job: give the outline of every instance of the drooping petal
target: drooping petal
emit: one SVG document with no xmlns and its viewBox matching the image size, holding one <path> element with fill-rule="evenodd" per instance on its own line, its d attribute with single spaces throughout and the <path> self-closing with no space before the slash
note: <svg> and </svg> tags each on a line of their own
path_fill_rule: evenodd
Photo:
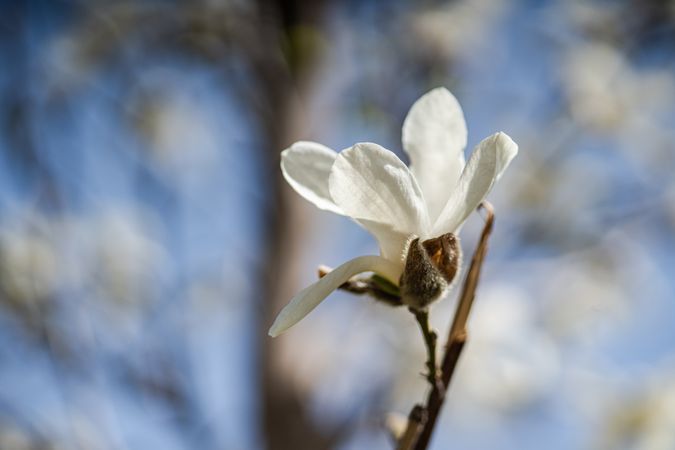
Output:
<svg viewBox="0 0 675 450">
<path fill-rule="evenodd" d="M 332 292 L 352 277 L 362 272 L 375 272 L 398 286 L 399 266 L 379 256 L 360 256 L 345 263 L 327 274 L 318 281 L 303 290 L 298 294 L 284 307 L 275 320 L 268 333 L 271 337 L 276 337 L 298 322 L 308 314 Z"/>
<path fill-rule="evenodd" d="M 393 231 L 404 234 L 426 235 L 429 230 L 429 220 L 422 192 L 415 178 L 404 163 L 393 153 L 376 144 L 370 143 L 360 143 L 339 153 L 331 170 L 329 184 L 331 197 L 344 214 L 359 220 L 369 221 L 389 225 Z"/>
<path fill-rule="evenodd" d="M 518 146 L 510 137 L 503 132 L 499 132 L 483 140 L 477 145 L 461 175 L 458 184 L 451 195 L 441 214 L 434 225 L 432 234 L 436 235 L 456 231 L 487 195 L 496 181 L 500 178 L 503 172 L 518 152 Z"/>
<path fill-rule="evenodd" d="M 465 165 L 464 151 L 467 141 L 467 130 L 463 112 L 456 98 L 446 88 L 436 88 L 427 93 L 413 104 L 404 122 L 402 132 L 403 147 L 411 160 L 411 170 L 419 183 L 428 206 L 430 219 L 433 221 L 437 218 L 448 199 L 453 188 L 456 184 Z"/>
<path fill-rule="evenodd" d="M 315 142 L 299 141 L 281 153 L 281 168 L 285 179 L 300 195 L 321 209 L 343 214 L 339 207 L 335 204 L 330 196 L 328 182 L 331 168 L 337 156 L 336 152 L 329 148 Z"/>
</svg>

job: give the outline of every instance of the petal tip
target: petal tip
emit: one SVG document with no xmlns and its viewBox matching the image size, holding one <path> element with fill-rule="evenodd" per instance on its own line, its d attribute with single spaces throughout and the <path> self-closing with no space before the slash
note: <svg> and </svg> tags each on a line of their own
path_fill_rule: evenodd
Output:
<svg viewBox="0 0 675 450">
<path fill-rule="evenodd" d="M 496 133 L 495 137 L 497 145 L 501 147 L 512 157 L 516 155 L 518 151 L 518 146 L 515 142 L 509 135 L 504 132 L 500 131 L 501 132 Z"/>
<path fill-rule="evenodd" d="M 443 86 L 439 86 L 430 90 L 421 96 L 415 103 L 435 105 L 442 105 L 447 108 L 457 109 L 461 112 L 461 107 L 457 98 L 450 90 Z"/>
<path fill-rule="evenodd" d="M 281 152 L 280 165 L 283 176 L 290 186 L 301 196 L 320 209 L 342 214 L 340 210 L 335 204 L 329 193 L 328 180 L 329 173 L 337 155 L 332 149 L 317 143 L 308 141 L 297 141 Z"/>
<path fill-rule="evenodd" d="M 446 87 L 442 86 L 438 86 L 428 91 L 428 94 L 441 94 L 441 92 L 444 96 L 447 93 L 451 94 L 451 93 Z"/>
<path fill-rule="evenodd" d="M 499 131 L 492 136 L 494 144 L 496 149 L 501 152 L 509 159 L 514 158 L 518 153 L 518 144 L 507 134 L 502 131 Z"/>
<path fill-rule="evenodd" d="M 301 152 L 308 149 L 323 151 L 324 146 L 315 142 L 309 141 L 305 141 L 301 140 L 295 142 L 283 150 L 281 153 L 282 163 L 284 159 L 289 157 L 294 152 Z"/>
<path fill-rule="evenodd" d="M 289 329 L 292 324 L 289 325 L 286 321 L 281 320 L 284 315 L 283 311 L 277 317 L 272 325 L 268 331 L 268 335 L 273 338 L 277 337 Z"/>
<path fill-rule="evenodd" d="M 296 142 L 281 151 L 280 156 L 280 164 L 281 168 L 285 176 L 287 171 L 286 165 L 289 161 L 289 159 L 292 155 L 292 153 L 298 151 L 298 147 L 297 147 L 300 142 Z"/>
<path fill-rule="evenodd" d="M 447 88 L 444 86 L 438 86 L 433 88 L 426 92 L 427 93 L 422 96 L 431 95 L 445 95 L 449 94 L 452 95 L 451 91 Z"/>
<path fill-rule="evenodd" d="M 273 326 L 268 330 L 268 336 L 275 338 L 280 335 L 280 331 L 278 330 Z"/>
<path fill-rule="evenodd" d="M 515 143 L 511 137 L 506 133 L 502 131 L 500 131 L 496 133 L 496 135 L 497 139 L 504 140 L 502 141 L 511 143 L 515 145 Z"/>
</svg>

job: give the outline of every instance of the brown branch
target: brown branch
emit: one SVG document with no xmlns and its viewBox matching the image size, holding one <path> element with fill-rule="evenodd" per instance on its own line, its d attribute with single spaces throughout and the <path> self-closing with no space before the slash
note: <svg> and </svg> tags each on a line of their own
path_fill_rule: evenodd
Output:
<svg viewBox="0 0 675 450">
<path fill-rule="evenodd" d="M 410 447 L 414 450 L 426 450 L 433 432 L 441 409 L 445 400 L 445 396 L 467 338 L 466 324 L 473 304 L 482 266 L 487 252 L 488 240 L 493 228 L 494 214 L 491 204 L 485 201 L 478 208 L 486 211 L 485 224 L 476 250 L 474 254 L 465 280 L 462 289 L 452 325 L 449 332 L 446 347 L 441 366 L 441 385 L 433 386 L 428 396 L 425 408 L 427 419 L 424 425 L 415 445 Z"/>
</svg>

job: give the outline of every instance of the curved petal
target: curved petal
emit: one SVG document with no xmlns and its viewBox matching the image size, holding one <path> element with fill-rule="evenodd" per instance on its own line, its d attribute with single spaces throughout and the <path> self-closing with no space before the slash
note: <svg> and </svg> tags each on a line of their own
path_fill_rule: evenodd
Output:
<svg viewBox="0 0 675 450">
<path fill-rule="evenodd" d="M 401 265 L 401 272 L 404 266 L 407 250 L 408 243 L 411 239 L 411 234 L 395 231 L 391 225 L 361 219 L 356 221 L 372 234 L 377 239 L 379 246 L 381 255 L 388 260 Z"/>
<path fill-rule="evenodd" d="M 308 314 L 332 292 L 354 275 L 364 272 L 375 272 L 397 285 L 400 271 L 397 265 L 379 256 L 361 256 L 347 262 L 327 274 L 318 281 L 303 290 L 298 294 L 284 307 L 275 320 L 268 333 L 271 337 L 276 337 L 298 322 Z"/>
<path fill-rule="evenodd" d="M 281 153 L 281 169 L 286 180 L 300 195 L 322 209 L 345 215 L 342 211 L 333 201 L 330 195 L 328 184 L 331 168 L 338 154 L 329 148 L 317 143 L 305 141 L 299 141 Z M 409 235 L 395 231 L 391 226 L 372 221 L 354 219 L 357 223 L 370 232 L 378 241 L 382 256 L 392 261 L 403 263 L 405 246 Z"/>
<path fill-rule="evenodd" d="M 471 213 L 487 195 L 496 181 L 500 178 L 503 172 L 518 152 L 518 146 L 510 137 L 503 132 L 499 132 L 481 141 L 474 150 L 467 165 L 462 173 L 458 184 L 433 227 L 432 235 L 437 235 L 456 231 Z"/>
<path fill-rule="evenodd" d="M 376 144 L 370 143 L 360 143 L 339 153 L 331 170 L 329 182 L 329 189 L 332 198 L 344 214 L 357 219 L 389 225 L 394 231 L 405 234 L 425 235 L 429 230 L 429 220 L 422 192 L 416 180 L 405 164 L 393 153 Z"/>
<path fill-rule="evenodd" d="M 315 142 L 299 141 L 281 153 L 281 167 L 284 177 L 297 193 L 321 209 L 343 214 L 340 209 L 333 201 L 329 192 L 328 180 L 331 168 L 337 156 L 336 152 L 329 148 Z"/>
<path fill-rule="evenodd" d="M 467 141 L 467 130 L 463 112 L 456 98 L 446 88 L 436 88 L 427 93 L 413 104 L 403 124 L 402 135 L 403 147 L 411 160 L 411 170 L 418 181 L 426 200 L 432 222 L 437 218 L 448 199 L 451 191 L 456 184 L 465 165 L 464 151 Z"/>
</svg>

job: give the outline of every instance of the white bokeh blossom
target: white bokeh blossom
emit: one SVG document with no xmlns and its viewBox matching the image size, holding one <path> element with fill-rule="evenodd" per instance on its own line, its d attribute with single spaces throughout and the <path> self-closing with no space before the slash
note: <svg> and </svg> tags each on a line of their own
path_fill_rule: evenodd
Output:
<svg viewBox="0 0 675 450">
<path fill-rule="evenodd" d="M 352 277 L 363 272 L 374 272 L 397 286 L 404 268 L 408 245 L 414 237 L 425 240 L 449 233 L 456 233 L 470 214 L 483 200 L 517 153 L 518 147 L 507 134 L 499 132 L 481 141 L 475 148 L 469 160 L 465 163 L 464 150 L 467 143 L 467 131 L 463 112 L 456 98 L 446 88 L 436 88 L 415 101 L 404 122 L 402 132 L 402 146 L 411 159 L 410 169 L 392 152 L 374 143 L 359 143 L 339 153 L 318 143 L 302 141 L 294 144 L 282 153 L 281 168 L 285 179 L 299 194 L 319 208 L 352 218 L 377 239 L 381 254 L 357 257 L 343 264 L 297 294 L 277 317 L 268 334 L 274 337 L 285 331 L 303 318 L 333 291 Z"/>
</svg>

